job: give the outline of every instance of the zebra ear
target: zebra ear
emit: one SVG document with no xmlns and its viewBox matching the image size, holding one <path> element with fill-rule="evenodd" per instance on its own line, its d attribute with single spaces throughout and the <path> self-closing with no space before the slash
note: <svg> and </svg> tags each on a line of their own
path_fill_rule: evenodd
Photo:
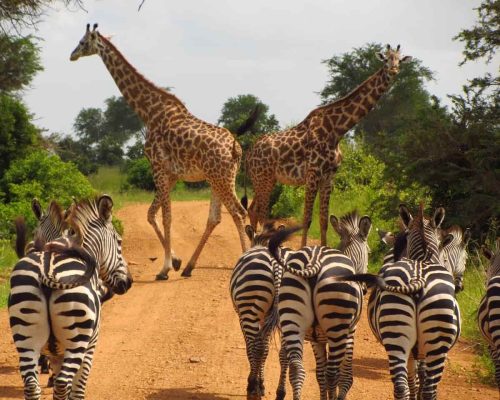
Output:
<svg viewBox="0 0 500 400">
<path fill-rule="evenodd" d="M 38 199 L 37 198 L 33 198 L 32 203 L 32 209 L 37 219 L 40 220 L 43 214 L 42 208 L 40 203 Z"/>
<path fill-rule="evenodd" d="M 337 217 L 332 214 L 331 216 L 330 214 L 330 223 L 335 231 L 340 235 L 341 235 L 341 231 L 339 221 Z"/>
<path fill-rule="evenodd" d="M 463 240 L 463 244 L 466 246 L 471 238 L 471 230 L 468 228 L 467 228 L 464 233 Z"/>
<path fill-rule="evenodd" d="M 441 225 L 445 217 L 445 209 L 442 207 L 440 207 L 435 210 L 433 218 L 431 222 L 432 222 L 432 226 L 435 228 L 439 228 Z"/>
<path fill-rule="evenodd" d="M 440 246 L 442 248 L 446 247 L 447 246 L 453 241 L 454 237 L 452 234 L 447 234 L 442 240 Z"/>
<path fill-rule="evenodd" d="M 98 200 L 98 205 L 99 215 L 103 220 L 107 221 L 111 221 L 112 217 L 112 214 L 113 202 L 110 196 L 108 195 L 102 195 Z"/>
<path fill-rule="evenodd" d="M 252 242 L 255 236 L 255 232 L 252 226 L 250 225 L 246 225 L 245 228 L 245 232 L 250 241 Z"/>
<path fill-rule="evenodd" d="M 408 229 L 410 223 L 413 219 L 413 218 L 408 208 L 405 204 L 401 204 L 400 203 L 399 208 L 400 217 L 405 229 Z"/>
<path fill-rule="evenodd" d="M 371 220 L 368 216 L 364 216 L 360 219 L 359 224 L 359 226 L 360 232 L 364 239 L 366 239 L 368 236 L 370 232 L 372 224 Z"/>
<path fill-rule="evenodd" d="M 481 247 L 482 253 L 487 259 L 491 261 L 493 259 L 494 255 L 492 251 L 484 245 Z"/>
</svg>

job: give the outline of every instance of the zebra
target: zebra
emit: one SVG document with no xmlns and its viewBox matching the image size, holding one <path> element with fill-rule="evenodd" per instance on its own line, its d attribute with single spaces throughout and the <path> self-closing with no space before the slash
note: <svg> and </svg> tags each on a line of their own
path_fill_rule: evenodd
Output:
<svg viewBox="0 0 500 400">
<path fill-rule="evenodd" d="M 483 255 L 488 259 L 490 264 L 487 270 L 487 280 L 486 292 L 481 301 L 479 306 L 477 318 L 479 329 L 486 341 L 488 345 L 493 362 L 495 366 L 495 378 L 498 389 L 500 393 L 500 325 L 498 322 L 500 319 L 500 307 L 498 299 L 500 298 L 500 238 L 496 239 L 496 249 L 492 250 L 484 246 L 482 248 Z"/>
<path fill-rule="evenodd" d="M 441 237 L 440 250 L 444 265 L 454 276 L 455 290 L 456 294 L 464 289 L 463 276 L 465 271 L 466 263 L 468 257 L 467 250 L 467 246 L 471 236 L 471 232 L 468 228 L 463 231 L 461 227 L 454 225 L 449 228 L 441 231 Z"/>
<path fill-rule="evenodd" d="M 48 355 L 55 373 L 54 388 L 54 400 L 84 399 L 86 385 L 99 332 L 101 304 L 98 294 L 98 276 L 118 294 L 123 294 L 132 286 L 132 278 L 122 254 L 121 239 L 111 223 L 113 202 L 110 196 L 104 195 L 94 199 L 81 201 L 72 205 L 67 220 L 73 233 L 46 244 L 43 250 L 31 252 L 17 262 L 12 272 L 10 280 L 11 287 L 8 303 L 11 329 L 20 360 L 20 371 L 24 385 L 25 400 L 39 400 L 41 395 L 36 366 L 40 353 Z"/>
<path fill-rule="evenodd" d="M 361 284 L 335 281 L 337 276 L 366 272 L 369 252 L 367 238 L 371 228 L 371 220 L 366 215 L 360 218 L 355 211 L 344 216 L 339 220 L 334 216 L 330 216 L 330 223 L 341 238 L 340 250 L 319 246 L 308 246 L 296 251 L 289 251 L 284 258 L 276 251 L 276 246 L 292 232 L 293 228 L 277 234 L 269 243 L 269 251 L 285 269 L 279 290 L 278 303 L 279 323 L 282 334 L 282 347 L 280 352 L 281 376 L 286 376 L 286 367 L 290 366 L 290 380 L 293 390 L 293 400 L 300 400 L 305 374 L 302 360 L 304 339 L 311 341 L 316 361 L 316 377 L 320 390 L 320 399 L 325 400 L 329 398 L 344 399 L 352 384 L 352 358 L 354 333 L 361 314 L 363 294 L 363 289 Z M 284 384 L 282 390 L 280 399 L 284 398 Z"/>
<path fill-rule="evenodd" d="M 247 357 L 250 365 L 250 372 L 248 377 L 247 394 L 247 399 L 260 399 L 264 392 L 264 365 L 269 349 L 269 340 L 271 329 L 261 332 L 264 322 L 272 307 L 275 296 L 275 283 L 281 279 L 282 271 L 279 264 L 274 259 L 268 251 L 267 244 L 272 234 L 283 229 L 283 224 L 275 229 L 274 223 L 270 222 L 263 225 L 262 231 L 258 235 L 250 224 L 245 227 L 245 231 L 250 240 L 252 247 L 241 256 L 234 267 L 230 281 L 230 292 L 234 308 L 238 315 L 241 329 L 245 340 Z M 284 254 L 288 249 L 280 249 Z"/>
<path fill-rule="evenodd" d="M 378 288 L 370 297 L 369 312 L 370 327 L 376 337 L 384 346 L 388 355 L 391 378 L 394 388 L 394 398 L 398 400 L 419 399 L 429 400 L 437 398 L 437 386 L 441 379 L 447 354 L 456 342 L 460 333 L 460 312 L 455 296 L 455 282 L 452 273 L 444 266 L 440 256 L 438 230 L 445 216 L 445 210 L 441 208 L 436 209 L 432 218 L 424 217 L 422 203 L 418 215 L 415 219 L 405 205 L 400 205 L 400 215 L 407 232 L 407 257 L 391 264 L 384 265 L 379 275 L 366 274 L 343 277 L 339 279 L 377 284 Z"/>
</svg>

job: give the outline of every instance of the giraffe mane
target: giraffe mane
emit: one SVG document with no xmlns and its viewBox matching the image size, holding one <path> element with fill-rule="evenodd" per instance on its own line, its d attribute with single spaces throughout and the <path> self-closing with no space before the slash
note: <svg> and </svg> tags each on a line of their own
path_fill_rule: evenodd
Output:
<svg viewBox="0 0 500 400">
<path fill-rule="evenodd" d="M 140 78 L 150 86 L 159 94 L 164 98 L 174 100 L 182 109 L 187 111 L 187 108 L 181 100 L 173 94 L 162 88 L 158 86 L 148 79 L 135 68 L 124 56 L 112 42 L 105 36 L 98 32 L 99 36 L 103 42 L 113 50 L 113 51 L 121 60 L 124 63 L 136 73 L 139 78 Z"/>
</svg>

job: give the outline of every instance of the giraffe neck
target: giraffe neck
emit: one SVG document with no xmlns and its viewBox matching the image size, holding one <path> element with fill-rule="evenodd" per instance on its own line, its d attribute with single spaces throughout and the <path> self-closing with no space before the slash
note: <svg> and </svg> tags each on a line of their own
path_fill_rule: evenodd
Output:
<svg viewBox="0 0 500 400">
<path fill-rule="evenodd" d="M 333 131 L 338 136 L 342 136 L 372 110 L 374 106 L 380 98 L 388 89 L 391 85 L 393 77 L 385 68 L 381 68 L 352 91 L 348 94 L 340 99 L 324 106 L 320 107 L 311 113 L 312 115 L 316 110 L 320 111 L 324 120 L 323 125 L 333 127 Z M 327 130 L 332 131 L 332 129 Z"/>
<path fill-rule="evenodd" d="M 180 115 L 178 113 L 186 113 L 187 109 L 179 99 L 165 90 L 157 86 L 148 80 L 135 69 L 125 58 L 111 42 L 100 35 L 99 54 L 122 94 L 131 108 L 135 111 L 144 122 L 146 126 L 150 125 L 151 119 L 158 116 L 160 113 L 167 118 Z"/>
</svg>

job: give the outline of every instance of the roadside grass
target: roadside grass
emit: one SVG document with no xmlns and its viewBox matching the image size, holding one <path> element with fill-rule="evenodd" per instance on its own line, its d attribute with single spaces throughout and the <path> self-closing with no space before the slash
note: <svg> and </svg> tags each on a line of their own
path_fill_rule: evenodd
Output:
<svg viewBox="0 0 500 400">
<path fill-rule="evenodd" d="M 0 309 L 7 306 L 7 300 L 10 287 L 9 282 L 10 271 L 17 260 L 17 257 L 15 253 L 9 240 L 0 240 Z"/>
</svg>

